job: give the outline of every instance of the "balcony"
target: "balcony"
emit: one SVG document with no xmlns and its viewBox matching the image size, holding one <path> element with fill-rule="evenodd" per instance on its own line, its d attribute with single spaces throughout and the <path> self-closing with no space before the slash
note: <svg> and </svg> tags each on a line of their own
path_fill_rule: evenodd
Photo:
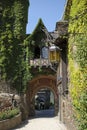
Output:
<svg viewBox="0 0 87 130">
<path fill-rule="evenodd" d="M 49 59 L 41 59 L 43 58 L 39 59 L 30 60 L 30 66 L 36 67 L 39 66 L 43 67 L 44 66 L 48 67 L 50 64 Z"/>
</svg>

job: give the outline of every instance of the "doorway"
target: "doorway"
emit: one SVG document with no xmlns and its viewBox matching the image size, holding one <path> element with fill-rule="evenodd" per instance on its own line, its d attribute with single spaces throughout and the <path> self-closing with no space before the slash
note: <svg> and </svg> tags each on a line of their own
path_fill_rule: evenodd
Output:
<svg viewBox="0 0 87 130">
<path fill-rule="evenodd" d="M 46 88 L 42 89 L 40 89 L 35 95 L 35 115 L 40 117 L 41 116 L 46 116 L 44 117 L 49 116 L 54 116 L 55 114 L 55 109 L 54 111 L 55 107 L 54 94 L 53 93 L 50 89 Z"/>
</svg>

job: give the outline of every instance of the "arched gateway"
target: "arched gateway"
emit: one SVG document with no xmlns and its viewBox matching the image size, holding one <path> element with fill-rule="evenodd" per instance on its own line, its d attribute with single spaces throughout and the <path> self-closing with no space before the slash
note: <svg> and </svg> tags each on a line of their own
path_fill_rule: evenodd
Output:
<svg viewBox="0 0 87 130">
<path fill-rule="evenodd" d="M 34 115 L 35 113 L 34 99 L 35 95 L 40 89 L 47 88 L 51 90 L 53 92 L 54 96 L 54 100 L 55 106 L 54 105 L 55 111 L 55 115 L 57 115 L 58 111 L 58 89 L 56 83 L 56 77 L 49 75 L 51 76 L 39 76 L 35 78 L 30 81 L 26 92 L 26 99 L 28 107 L 28 111 L 30 116 Z"/>
</svg>

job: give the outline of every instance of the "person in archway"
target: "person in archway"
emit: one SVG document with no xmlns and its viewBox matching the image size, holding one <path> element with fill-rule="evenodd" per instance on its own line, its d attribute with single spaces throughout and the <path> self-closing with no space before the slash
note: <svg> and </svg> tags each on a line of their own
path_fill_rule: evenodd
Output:
<svg viewBox="0 0 87 130">
<path fill-rule="evenodd" d="M 45 105 L 44 102 L 40 102 L 40 108 L 41 110 L 44 109 L 45 106 L 43 105 Z"/>
</svg>

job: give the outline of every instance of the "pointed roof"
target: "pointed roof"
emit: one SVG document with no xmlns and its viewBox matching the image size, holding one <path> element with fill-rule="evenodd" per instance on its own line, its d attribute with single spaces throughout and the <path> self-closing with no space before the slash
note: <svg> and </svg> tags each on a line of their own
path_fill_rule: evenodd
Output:
<svg viewBox="0 0 87 130">
<path fill-rule="evenodd" d="M 49 39 L 53 38 L 52 37 L 45 26 L 41 18 L 38 20 L 38 22 L 34 30 L 31 35 L 31 38 L 32 36 L 35 41 L 39 41 Z"/>
</svg>

